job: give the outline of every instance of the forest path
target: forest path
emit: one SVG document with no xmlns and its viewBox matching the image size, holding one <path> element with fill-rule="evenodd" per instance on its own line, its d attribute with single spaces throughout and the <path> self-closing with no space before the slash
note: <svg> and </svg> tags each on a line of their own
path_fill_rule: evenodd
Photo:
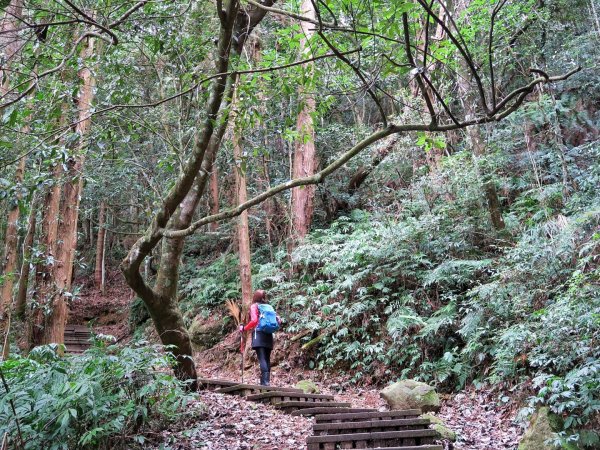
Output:
<svg viewBox="0 0 600 450">
<path fill-rule="evenodd" d="M 504 393 L 500 390 L 484 386 L 477 389 L 471 386 L 457 394 L 442 394 L 442 408 L 436 416 L 443 420 L 446 426 L 457 434 L 458 438 L 452 445 L 445 443 L 446 449 L 461 450 L 515 450 L 523 432 L 514 419 L 518 411 L 518 402 L 507 401 Z M 209 448 L 216 450 L 259 449 L 264 450 L 299 449 L 305 446 L 265 445 L 288 433 L 298 440 L 298 433 L 304 433 L 303 441 L 312 431 L 314 418 L 288 415 L 268 404 L 256 404 L 241 397 L 231 397 L 208 390 L 200 391 L 201 400 L 213 410 L 214 419 L 209 417 L 205 432 L 199 434 L 204 439 L 224 431 L 231 432 L 229 424 L 241 410 L 250 411 L 250 415 L 260 415 L 263 419 L 253 422 L 239 436 L 240 441 L 232 440 L 227 441 L 229 447 L 216 445 Z M 349 381 L 351 376 L 342 372 L 319 371 L 303 369 L 295 362 L 291 367 L 289 362 L 298 358 L 287 348 L 285 358 L 278 360 L 272 371 L 272 384 L 279 386 L 293 386 L 300 380 L 313 380 L 321 393 L 334 395 L 336 400 L 351 403 L 354 407 L 379 410 L 387 409 L 386 404 L 379 394 L 380 386 Z M 227 354 L 230 347 L 235 351 L 239 348 L 239 334 L 233 333 L 212 349 L 195 354 L 198 369 L 202 377 L 232 380 L 240 384 L 239 359 Z M 245 371 L 244 379 L 246 383 L 258 383 L 260 373 L 254 360 L 251 369 Z M 252 436 L 260 432 L 262 441 L 250 439 L 246 442 L 243 436 L 248 435 Z M 266 425 L 261 420 L 268 420 Z"/>
<path fill-rule="evenodd" d="M 128 318 L 131 302 L 133 298 L 131 289 L 127 285 L 123 276 L 119 270 L 110 270 L 107 276 L 105 292 L 103 293 L 93 284 L 93 277 L 83 277 L 75 280 L 74 285 L 80 286 L 80 291 L 75 297 L 70 306 L 68 321 L 68 326 L 79 326 L 92 327 L 95 333 L 114 336 L 118 340 L 122 340 L 131 334 L 128 323 Z"/>
<path fill-rule="evenodd" d="M 421 410 L 391 411 L 380 411 L 370 408 L 352 408 L 351 403 L 337 401 L 333 395 L 323 394 L 307 394 L 298 389 L 281 387 L 271 387 L 249 384 L 240 384 L 235 381 L 201 378 L 202 388 L 218 393 L 242 397 L 250 401 L 268 404 L 292 415 L 311 416 L 314 421 L 311 434 L 306 437 L 306 450 L 327 450 L 340 448 L 363 449 L 382 448 L 412 450 L 443 450 L 442 444 L 433 444 L 440 437 L 435 431 L 429 428 L 430 423 L 428 419 L 419 418 Z"/>
</svg>

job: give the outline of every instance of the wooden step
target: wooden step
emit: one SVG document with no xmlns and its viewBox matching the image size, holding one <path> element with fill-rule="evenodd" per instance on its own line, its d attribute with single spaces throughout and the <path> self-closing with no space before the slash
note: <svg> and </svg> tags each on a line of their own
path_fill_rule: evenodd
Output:
<svg viewBox="0 0 600 450">
<path fill-rule="evenodd" d="M 370 408 L 356 408 L 348 407 L 344 408 L 327 406 L 325 406 L 329 404 L 325 404 L 310 408 L 306 408 L 299 410 L 291 412 L 291 415 L 295 416 L 300 415 L 306 416 L 325 415 L 329 415 L 339 413 L 355 413 L 372 412 L 377 410 Z"/>
<path fill-rule="evenodd" d="M 365 447 L 375 448 L 380 447 L 395 447 L 417 446 L 425 444 L 432 444 L 434 439 L 438 438 L 439 434 L 433 430 L 425 429 L 427 430 L 411 430 L 347 434 L 314 436 L 307 437 L 307 450 L 334 450 L 339 448 L 343 449 L 348 448 L 353 449 Z"/>
<path fill-rule="evenodd" d="M 237 385 L 229 386 L 225 387 L 216 389 L 215 392 L 242 396 L 242 397 L 274 391 L 282 392 L 299 393 L 304 393 L 300 389 L 284 387 L 268 386 L 248 384 L 235 384 Z"/>
<path fill-rule="evenodd" d="M 65 331 L 85 331 L 89 332 L 90 328 L 86 325 L 81 325 L 67 324 L 65 327 Z"/>
<path fill-rule="evenodd" d="M 208 390 L 215 390 L 221 388 L 229 387 L 241 384 L 238 382 L 220 379 L 216 379 L 204 378 L 201 377 L 198 379 L 199 383 L 199 390 L 207 389 Z"/>
<path fill-rule="evenodd" d="M 343 422 L 350 421 L 386 420 L 397 419 L 411 417 L 416 417 L 422 414 L 421 410 L 417 409 L 411 409 L 409 410 L 403 410 L 381 411 L 372 410 L 361 412 L 362 411 L 343 412 L 331 414 L 320 414 L 315 416 L 315 421 L 318 423 Z"/>
<path fill-rule="evenodd" d="M 352 433 L 361 433 L 420 429 L 427 429 L 430 424 L 430 419 L 393 419 L 389 420 L 378 420 L 332 423 L 318 423 L 313 426 L 313 435 L 319 435 L 345 434 Z"/>
<path fill-rule="evenodd" d="M 334 401 L 334 395 L 314 394 L 307 394 L 300 392 L 270 391 L 246 396 L 246 399 L 252 401 L 257 401 L 274 404 L 282 402 L 296 401 L 305 402 L 309 402 L 313 404 L 326 403 Z"/>
<path fill-rule="evenodd" d="M 357 450 L 443 450 L 443 445 L 435 445 L 427 444 L 425 445 L 412 446 L 392 447 L 384 447 L 370 448 L 366 448 L 354 449 Z"/>
<path fill-rule="evenodd" d="M 92 336 L 90 328 L 85 325 L 79 325 L 67 324 L 65 327 L 64 337 L 64 342 L 67 353 L 76 354 L 80 354 L 91 347 L 90 340 Z"/>
<path fill-rule="evenodd" d="M 274 403 L 273 406 L 284 411 L 289 413 L 300 409 L 304 409 L 313 408 L 317 405 L 321 405 L 318 403 L 302 401 L 284 401 L 282 402 Z M 326 403 L 328 407 L 335 408 L 347 408 L 351 406 L 350 403 L 330 401 Z"/>
</svg>

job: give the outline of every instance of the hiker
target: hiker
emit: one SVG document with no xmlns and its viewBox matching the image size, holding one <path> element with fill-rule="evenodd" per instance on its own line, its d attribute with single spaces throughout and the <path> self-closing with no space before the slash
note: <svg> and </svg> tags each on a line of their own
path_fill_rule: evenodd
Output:
<svg viewBox="0 0 600 450">
<path fill-rule="evenodd" d="M 254 330 L 252 334 L 252 347 L 255 351 L 259 362 L 261 373 L 260 385 L 270 386 L 270 372 L 271 366 L 270 361 L 270 357 L 273 346 L 273 333 L 278 330 L 281 324 L 281 320 L 272 307 L 267 303 L 265 290 L 256 290 L 253 296 L 253 302 L 250 309 L 250 316 L 251 320 L 245 326 L 240 324 L 240 332 Z"/>
</svg>

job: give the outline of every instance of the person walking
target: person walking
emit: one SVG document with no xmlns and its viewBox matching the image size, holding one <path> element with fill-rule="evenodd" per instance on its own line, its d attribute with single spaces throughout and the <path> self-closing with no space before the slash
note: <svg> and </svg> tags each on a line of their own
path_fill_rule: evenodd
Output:
<svg viewBox="0 0 600 450">
<path fill-rule="evenodd" d="M 275 312 L 271 305 L 267 304 L 267 297 L 265 290 L 256 290 L 253 296 L 253 302 L 250 309 L 250 321 L 245 325 L 240 325 L 240 332 L 252 331 L 252 347 L 255 351 L 258 359 L 261 373 L 260 385 L 270 386 L 270 374 L 271 370 L 270 357 L 274 342 L 273 333 L 278 330 L 281 323 L 281 319 Z"/>
</svg>

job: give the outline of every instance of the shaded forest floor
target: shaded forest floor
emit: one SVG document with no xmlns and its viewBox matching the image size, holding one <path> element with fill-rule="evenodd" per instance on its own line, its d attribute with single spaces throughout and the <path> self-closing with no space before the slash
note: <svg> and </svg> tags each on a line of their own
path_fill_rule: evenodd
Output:
<svg viewBox="0 0 600 450">
<path fill-rule="evenodd" d="M 273 450 L 294 450 L 304 448 L 306 438 L 311 432 L 312 422 L 311 418 L 297 417 L 282 413 L 270 406 L 248 402 L 240 398 L 208 392 L 201 392 L 197 403 L 189 406 L 198 410 L 194 418 L 155 435 L 156 448 L 187 449 L 236 450 L 250 449 Z M 443 396 L 443 406 L 438 415 L 458 435 L 458 441 L 448 448 L 460 450 L 488 450 L 515 449 L 523 431 L 514 422 L 517 407 L 511 402 L 502 405 L 499 399 L 501 395 L 490 390 L 469 388 L 461 393 Z M 87 279 L 76 280 L 82 288 L 78 298 L 72 305 L 69 322 L 75 324 L 92 324 L 97 333 L 113 335 L 119 342 L 124 342 L 131 337 L 128 317 L 132 296 L 120 273 L 114 270 L 109 274 L 106 291 L 104 295 Z M 292 386 L 302 379 L 312 379 L 323 393 L 332 394 L 341 401 L 351 402 L 353 406 L 386 409 L 385 403 L 379 396 L 379 387 L 371 385 L 359 386 L 350 382 L 351 375 L 302 369 L 303 356 L 293 344 L 273 353 L 272 384 L 278 386 Z M 241 381 L 239 346 L 239 334 L 233 332 L 211 349 L 196 353 L 195 358 L 200 376 Z M 243 382 L 258 383 L 259 372 L 255 357 L 251 351 Z M 149 340 L 156 340 L 152 327 L 148 327 Z M 284 342 L 289 336 L 279 332 L 279 341 Z"/>
</svg>

